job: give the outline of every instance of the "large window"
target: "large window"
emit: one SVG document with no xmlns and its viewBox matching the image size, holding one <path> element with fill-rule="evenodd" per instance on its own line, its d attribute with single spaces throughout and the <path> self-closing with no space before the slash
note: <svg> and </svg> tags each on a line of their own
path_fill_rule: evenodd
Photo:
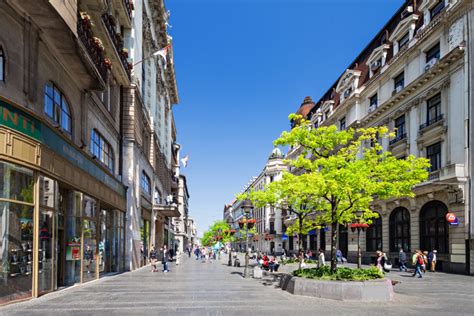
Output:
<svg viewBox="0 0 474 316">
<path fill-rule="evenodd" d="M 97 130 L 93 129 L 91 133 L 91 141 L 90 150 L 93 156 L 103 164 L 111 171 L 114 172 L 114 154 L 111 146 L 105 139 Z"/>
<path fill-rule="evenodd" d="M 397 140 L 402 139 L 406 137 L 405 119 L 405 115 L 403 115 L 395 119 L 396 137 Z"/>
<path fill-rule="evenodd" d="M 410 252 L 410 217 L 409 212 L 406 208 L 398 207 L 392 211 L 389 220 L 390 251 L 399 251 L 400 248 L 403 248 L 405 252 Z"/>
<path fill-rule="evenodd" d="M 44 112 L 65 131 L 70 135 L 72 131 L 71 124 L 71 118 L 70 109 L 65 97 L 61 91 L 52 83 L 46 83 L 44 90 Z"/>
<path fill-rule="evenodd" d="M 404 72 L 402 72 L 394 78 L 394 88 L 395 92 L 397 92 L 401 91 L 404 87 Z"/>
<path fill-rule="evenodd" d="M 430 172 L 438 170 L 441 166 L 441 142 L 439 142 L 425 148 L 427 152 L 426 155 L 427 159 L 429 160 L 431 165 L 430 168 Z"/>
<path fill-rule="evenodd" d="M 430 125 L 438 121 L 442 118 L 441 113 L 441 96 L 442 95 L 438 94 L 431 98 L 427 101 L 427 125 Z"/>
<path fill-rule="evenodd" d="M 369 106 L 371 109 L 375 109 L 378 105 L 378 97 L 377 93 L 375 94 L 374 95 L 370 97 L 369 102 Z"/>
<path fill-rule="evenodd" d="M 5 81 L 5 62 L 6 64 L 5 55 L 2 47 L 0 45 L 0 81 Z"/>
<path fill-rule="evenodd" d="M 430 12 L 431 18 L 432 19 L 441 13 L 445 6 L 445 0 L 440 0 L 431 10 Z"/>
<path fill-rule="evenodd" d="M 340 120 L 339 124 L 340 122 L 340 129 L 341 131 L 346 129 L 346 117 L 344 117 Z"/>
<path fill-rule="evenodd" d="M 400 51 L 408 45 L 409 41 L 409 32 L 408 32 L 398 41 L 399 47 L 399 51 Z"/>
<path fill-rule="evenodd" d="M 373 220 L 373 223 L 367 228 L 366 237 L 366 245 L 367 251 L 372 251 L 381 250 L 383 249 L 382 238 L 382 219 L 380 215 L 380 213 L 378 218 Z"/>
<path fill-rule="evenodd" d="M 438 60 L 440 57 L 440 44 L 438 43 L 436 44 L 426 52 L 426 63 L 429 63 L 431 60 L 436 59 Z"/>
<path fill-rule="evenodd" d="M 141 187 L 144 193 L 151 194 L 151 182 L 149 176 L 144 172 L 142 172 L 141 179 Z"/>
<path fill-rule="evenodd" d="M 448 253 L 448 226 L 445 217 L 448 211 L 446 205 L 439 201 L 428 202 L 421 210 L 420 215 L 420 243 L 421 249 L 431 251 L 435 249 L 440 253 Z"/>
</svg>

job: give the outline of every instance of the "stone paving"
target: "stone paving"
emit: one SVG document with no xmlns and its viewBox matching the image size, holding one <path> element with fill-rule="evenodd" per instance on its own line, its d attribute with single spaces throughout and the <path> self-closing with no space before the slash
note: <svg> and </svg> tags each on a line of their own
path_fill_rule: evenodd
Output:
<svg viewBox="0 0 474 316">
<path fill-rule="evenodd" d="M 243 268 L 227 267 L 225 259 L 206 263 L 186 258 L 179 267 L 172 264 L 170 273 L 151 273 L 148 266 L 136 271 L 108 277 L 83 285 L 52 293 L 30 301 L 10 305 L 0 308 L 0 315 L 324 315 L 339 315 L 343 314 L 358 315 L 413 315 L 417 314 L 432 315 L 474 315 L 474 277 L 439 273 L 427 273 L 423 279 L 413 278 L 409 274 L 393 271 L 388 274 L 390 278 L 401 282 L 395 286 L 395 301 L 389 303 L 343 302 L 291 295 L 278 287 L 278 274 L 267 274 L 262 280 L 242 279 Z"/>
</svg>

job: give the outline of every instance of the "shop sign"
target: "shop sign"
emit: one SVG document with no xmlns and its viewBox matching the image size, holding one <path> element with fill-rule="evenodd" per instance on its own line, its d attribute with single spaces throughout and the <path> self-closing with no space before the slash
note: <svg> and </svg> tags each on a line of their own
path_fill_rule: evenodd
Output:
<svg viewBox="0 0 474 316">
<path fill-rule="evenodd" d="M 39 141 L 42 141 L 41 132 L 41 124 L 38 120 L 31 116 L 17 109 L 4 101 L 0 100 L 0 125 L 2 125 L 15 130 Z"/>
<path fill-rule="evenodd" d="M 450 212 L 446 214 L 446 221 L 451 225 L 455 226 L 459 224 L 459 221 L 455 214 Z"/>
<path fill-rule="evenodd" d="M 66 250 L 66 259 L 67 261 L 71 261 L 80 260 L 80 243 L 67 243 Z"/>
</svg>

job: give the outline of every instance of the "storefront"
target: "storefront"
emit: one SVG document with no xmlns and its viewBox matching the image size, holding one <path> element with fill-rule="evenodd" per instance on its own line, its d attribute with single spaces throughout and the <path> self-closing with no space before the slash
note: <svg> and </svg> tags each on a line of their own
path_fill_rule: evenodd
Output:
<svg viewBox="0 0 474 316">
<path fill-rule="evenodd" d="M 99 272 L 123 272 L 125 189 L 121 184 L 73 144 L 63 138 L 45 123 L 8 102 L 0 99 L 0 304 L 38 296 L 58 288 L 86 282 L 99 278 Z"/>
</svg>

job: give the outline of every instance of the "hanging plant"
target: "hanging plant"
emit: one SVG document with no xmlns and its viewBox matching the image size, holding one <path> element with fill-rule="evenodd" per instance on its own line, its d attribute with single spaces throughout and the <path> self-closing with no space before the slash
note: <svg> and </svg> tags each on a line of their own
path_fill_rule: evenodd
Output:
<svg viewBox="0 0 474 316">
<path fill-rule="evenodd" d="M 101 50 L 102 51 L 104 51 L 104 47 L 102 42 L 100 38 L 96 37 L 93 38 L 95 47 Z"/>
<path fill-rule="evenodd" d="M 132 63 L 128 63 L 128 70 L 130 70 L 130 72 L 133 68 L 133 64 Z"/>
<path fill-rule="evenodd" d="M 104 60 L 105 66 L 106 64 L 107 69 L 111 70 L 112 66 L 112 61 L 111 63 L 110 59 L 106 58 Z"/>
<path fill-rule="evenodd" d="M 83 24 L 89 28 L 93 25 L 91 19 L 91 17 L 85 12 L 80 12 L 80 17 Z"/>
<path fill-rule="evenodd" d="M 123 57 L 128 58 L 129 55 L 128 50 L 129 49 L 123 48 L 122 47 L 121 53 Z"/>
</svg>

